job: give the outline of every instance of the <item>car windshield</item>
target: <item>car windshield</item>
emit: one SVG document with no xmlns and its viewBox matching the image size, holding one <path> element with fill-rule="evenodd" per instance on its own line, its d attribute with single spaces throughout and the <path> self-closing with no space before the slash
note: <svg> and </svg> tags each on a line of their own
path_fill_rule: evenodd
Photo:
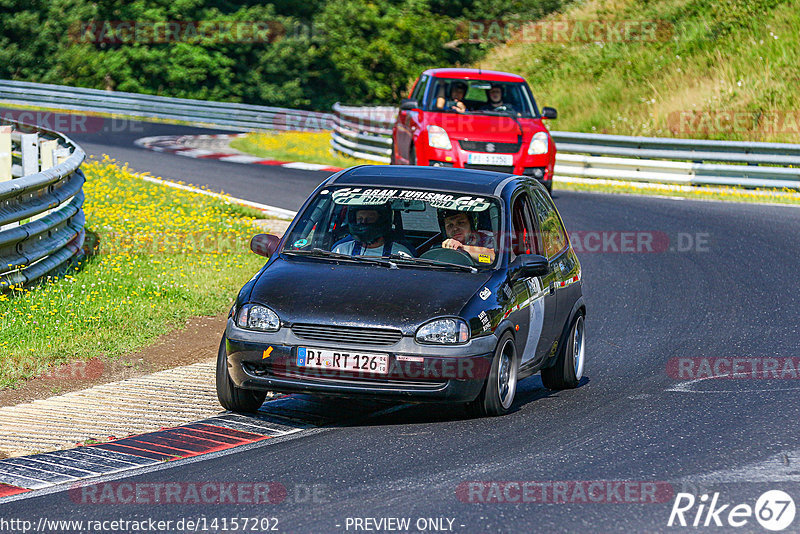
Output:
<svg viewBox="0 0 800 534">
<path fill-rule="evenodd" d="M 438 78 L 434 78 L 431 83 L 431 87 L 427 94 L 427 99 L 424 105 L 424 110 L 477 115 L 486 115 L 499 114 L 530 118 L 539 116 L 535 101 L 526 83 L 522 82 L 503 82 Z"/>
<path fill-rule="evenodd" d="M 297 223 L 285 241 L 282 251 L 287 256 L 314 256 L 337 261 L 348 258 L 354 261 L 367 261 L 373 265 L 412 266 L 424 268 L 459 268 L 468 271 L 492 267 L 497 259 L 500 212 L 500 204 L 496 199 L 484 196 L 415 189 L 354 187 L 330 188 L 320 191 L 299 217 Z M 379 258 L 390 258 L 391 262 L 374 262 Z"/>
</svg>

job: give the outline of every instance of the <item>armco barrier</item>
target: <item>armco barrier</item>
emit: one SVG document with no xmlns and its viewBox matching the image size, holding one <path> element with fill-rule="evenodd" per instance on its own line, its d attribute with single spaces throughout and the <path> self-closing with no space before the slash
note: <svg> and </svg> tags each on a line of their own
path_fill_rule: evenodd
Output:
<svg viewBox="0 0 800 534">
<path fill-rule="evenodd" d="M 0 103 L 40 106 L 46 108 L 105 113 L 118 115 L 184 121 L 197 124 L 204 124 L 227 130 L 246 131 L 267 129 L 315 131 L 328 130 L 332 127 L 332 115 L 328 113 L 309 112 L 284 108 L 166 97 L 152 95 L 111 91 L 7 80 L 0 80 Z"/>
<path fill-rule="evenodd" d="M 800 145 L 777 143 L 762 143 L 641 137 L 552 131 L 551 135 L 557 146 L 555 176 L 597 178 L 616 180 L 695 185 L 711 185 L 753 187 L 771 187 L 800 189 Z M 337 103 L 333 106 L 334 116 L 331 144 L 333 150 L 352 156 L 388 163 L 391 155 L 391 131 L 398 108 L 381 107 L 377 108 L 343 106 Z"/>
<path fill-rule="evenodd" d="M 41 128 L 5 121 L 0 124 L 0 290 L 7 290 L 10 285 L 18 286 L 25 285 L 59 269 L 79 253 L 85 239 L 82 189 L 85 179 L 80 167 L 85 158 L 83 150 L 64 135 Z"/>
</svg>

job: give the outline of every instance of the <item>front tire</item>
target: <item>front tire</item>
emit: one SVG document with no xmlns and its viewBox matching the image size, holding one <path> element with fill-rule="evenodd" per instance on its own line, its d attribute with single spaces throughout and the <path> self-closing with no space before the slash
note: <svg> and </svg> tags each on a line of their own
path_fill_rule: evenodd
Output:
<svg viewBox="0 0 800 534">
<path fill-rule="evenodd" d="M 583 374 L 585 355 L 585 348 L 584 319 L 583 315 L 578 315 L 571 327 L 569 336 L 565 344 L 559 350 L 559 354 L 553 367 L 542 369 L 541 374 L 543 385 L 547 388 L 553 390 L 571 389 L 577 387 Z"/>
<path fill-rule="evenodd" d="M 219 348 L 216 366 L 216 388 L 219 401 L 223 408 L 234 412 L 243 413 L 249 413 L 256 412 L 264 402 L 267 392 L 265 391 L 257 391 L 240 388 L 234 385 L 228 371 L 228 365 L 225 338 L 223 335 Z"/>
<path fill-rule="evenodd" d="M 507 414 L 513 402 L 516 390 L 519 361 L 517 355 L 513 335 L 507 331 L 501 338 L 497 346 L 489 375 L 478 397 L 467 406 L 475 416 L 498 416 Z"/>
</svg>

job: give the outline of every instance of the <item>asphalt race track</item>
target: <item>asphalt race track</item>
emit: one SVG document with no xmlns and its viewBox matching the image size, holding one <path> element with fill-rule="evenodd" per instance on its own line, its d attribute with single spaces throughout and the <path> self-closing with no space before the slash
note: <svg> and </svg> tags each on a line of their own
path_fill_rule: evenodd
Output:
<svg viewBox="0 0 800 534">
<path fill-rule="evenodd" d="M 584 247 L 601 250 L 580 253 L 587 306 L 587 362 L 581 387 L 558 393 L 544 389 L 538 376 L 521 381 L 512 414 L 501 418 L 468 419 L 461 407 L 376 405 L 376 412 L 354 422 L 342 412 L 342 423 L 197 459 L 164 464 L 143 474 L 118 476 L 127 483 L 278 482 L 287 487 L 287 497 L 278 504 L 225 504 L 99 505 L 75 501 L 66 490 L 38 494 L 2 505 L 2 517 L 99 520 L 258 517 L 276 517 L 281 532 L 358 532 L 354 518 L 411 518 L 411 531 L 432 531 L 433 522 L 416 523 L 419 518 L 447 518 L 439 532 L 609 532 L 696 531 L 695 527 L 666 527 L 677 492 L 686 491 L 695 495 L 719 493 L 719 504 L 753 504 L 764 491 L 777 488 L 800 497 L 800 380 L 790 370 L 774 379 L 736 379 L 688 380 L 698 375 L 675 375 L 679 365 L 702 364 L 704 358 L 785 358 L 798 356 L 800 289 L 796 262 L 800 255 L 800 212 L 797 208 L 563 192 L 556 192 L 555 200 L 569 230 Z M 70 135 L 91 154 L 107 153 L 141 171 L 218 189 L 257 202 L 294 210 L 326 173 L 208 161 L 150 152 L 131 145 L 140 136 L 214 132 L 185 127 L 136 123 L 142 130 L 103 135 Z M 500 482 L 508 490 L 510 481 L 544 483 L 546 502 L 496 502 L 519 498 L 519 491 L 491 492 L 492 484 L 469 486 L 468 482 Z M 653 252 L 620 252 L 624 231 L 655 244 Z M 593 483 L 598 502 L 588 502 L 574 491 Z M 753 516 L 737 532 L 764 532 Z M 547 483 L 567 483 L 566 499 Z M 639 490 L 656 487 L 655 499 L 643 498 Z M 699 530 L 727 531 L 728 524 Z M 685 517 L 693 522 L 697 505 Z"/>
</svg>

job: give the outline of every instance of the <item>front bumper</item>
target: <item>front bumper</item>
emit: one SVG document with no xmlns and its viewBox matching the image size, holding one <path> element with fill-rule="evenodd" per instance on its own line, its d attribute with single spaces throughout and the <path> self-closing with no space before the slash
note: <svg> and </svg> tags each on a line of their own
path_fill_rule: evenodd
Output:
<svg viewBox="0 0 800 534">
<path fill-rule="evenodd" d="M 497 339 L 492 335 L 474 339 L 465 345 L 452 347 L 424 346 L 407 337 L 391 346 L 345 345 L 298 338 L 287 327 L 274 334 L 247 331 L 239 328 L 229 320 L 226 345 L 229 373 L 234 383 L 241 388 L 287 393 L 303 393 L 334 396 L 377 398 L 410 402 L 466 402 L 476 399 L 490 370 Z M 388 374 L 384 375 L 299 367 L 297 363 L 297 349 L 303 347 L 364 353 L 388 354 Z"/>
</svg>

